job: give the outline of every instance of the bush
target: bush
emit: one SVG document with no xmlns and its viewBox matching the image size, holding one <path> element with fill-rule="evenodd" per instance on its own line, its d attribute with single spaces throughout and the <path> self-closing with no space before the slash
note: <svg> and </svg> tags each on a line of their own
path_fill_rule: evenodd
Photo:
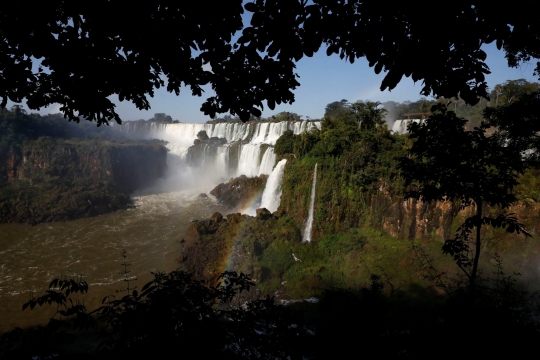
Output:
<svg viewBox="0 0 540 360">
<path fill-rule="evenodd" d="M 295 136 L 292 130 L 286 130 L 280 137 L 276 142 L 274 149 L 274 152 L 278 155 L 282 155 L 290 153 L 293 153 L 294 147 L 294 138 Z"/>
</svg>

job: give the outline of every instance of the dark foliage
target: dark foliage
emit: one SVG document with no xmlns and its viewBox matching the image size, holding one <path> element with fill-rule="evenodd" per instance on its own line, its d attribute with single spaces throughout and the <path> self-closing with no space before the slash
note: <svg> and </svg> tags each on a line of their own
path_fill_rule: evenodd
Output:
<svg viewBox="0 0 540 360">
<path fill-rule="evenodd" d="M 454 112 L 447 110 L 445 105 L 440 104 L 433 107 L 434 114 L 423 124 L 414 123 L 409 126 L 410 133 L 409 137 L 413 142 L 406 157 L 401 160 L 401 168 L 408 190 L 405 197 L 426 201 L 458 201 L 463 209 L 473 204 L 476 208 L 476 215 L 470 217 L 458 228 L 455 238 L 446 240 L 442 249 L 444 253 L 450 254 L 469 280 L 471 294 L 475 290 L 481 246 L 481 227 L 485 224 L 506 229 L 506 231 L 531 236 L 512 214 L 501 215 L 495 218 L 484 216 L 483 208 L 486 204 L 492 207 L 497 206 L 502 210 L 506 209 L 517 200 L 512 190 L 518 183 L 518 177 L 526 172 L 527 164 L 521 153 L 526 149 L 505 142 L 505 137 L 499 131 L 487 137 L 486 131 L 491 126 L 485 122 L 471 131 L 465 131 L 466 120 L 456 116 Z M 472 228 L 476 228 L 476 238 L 474 242 L 474 250 L 470 247 Z"/>
<path fill-rule="evenodd" d="M 486 131 L 490 126 L 485 123 L 471 131 L 466 131 L 464 127 L 466 120 L 458 117 L 441 103 L 438 107 L 439 112 L 430 118 L 423 124 L 411 124 L 409 139 L 414 141 L 409 153 L 410 156 L 403 159 L 402 166 L 407 183 L 416 187 L 408 193 L 408 197 L 422 197 L 425 201 L 438 200 L 460 200 L 465 207 L 473 200 L 481 200 L 492 206 L 498 205 L 504 206 L 515 201 L 515 197 L 510 191 L 517 183 L 518 176 L 525 171 L 526 165 L 521 158 L 521 153 L 514 148 L 505 147 L 504 138 L 496 134 L 486 137 Z"/>
<path fill-rule="evenodd" d="M 28 309 L 33 310 L 36 306 L 51 305 L 57 308 L 46 325 L 25 331 L 19 328 L 4 334 L 1 339 L 0 356 L 7 359 L 26 359 L 35 356 L 42 358 L 61 352 L 61 347 L 73 341 L 73 330 L 88 330 L 95 327 L 97 323 L 87 310 L 83 302 L 78 297 L 88 292 L 88 283 L 81 278 L 74 279 L 56 278 L 49 285 L 49 289 L 42 296 L 35 298 L 31 295 L 29 301 L 23 305 L 22 310 Z"/>
<path fill-rule="evenodd" d="M 289 153 L 293 153 L 294 145 L 294 134 L 292 130 L 287 130 L 282 134 L 276 142 L 274 149 L 274 151 L 277 155 L 281 155 Z"/>
<path fill-rule="evenodd" d="M 361 352 L 364 356 L 403 357 L 426 357 L 442 351 L 447 356 L 457 356 L 463 352 L 462 346 L 447 346 L 441 351 L 441 343 L 459 334 L 468 338 L 480 335 L 498 344 L 492 347 L 476 343 L 467 346 L 467 354 L 491 356 L 522 356 L 528 353 L 540 337 L 535 317 L 538 313 L 537 295 L 517 290 L 515 277 L 520 274 L 509 275 L 504 272 L 500 258 L 496 257 L 495 278 L 481 281 L 475 302 L 471 305 L 465 292 L 459 286 L 442 298 L 423 288 L 411 288 L 407 293 L 396 289 L 387 275 L 371 274 L 369 283 L 355 289 L 332 288 L 325 291 L 317 304 L 296 303 L 285 307 L 276 305 L 271 297 L 241 304 L 239 295 L 254 286 L 249 276 L 226 270 L 220 277 L 222 283 L 213 288 L 182 271 L 153 273 L 154 279 L 137 291 L 127 282 L 126 295 L 118 299 L 107 297 L 103 299 L 103 306 L 90 313 L 78 298 L 88 291 L 88 284 L 81 279 L 54 279 L 45 294 L 24 304 L 23 309 L 46 305 L 56 306 L 56 311 L 46 326 L 28 330 L 17 329 L 3 335 L 0 344 L 0 357 L 7 359 L 45 358 L 52 356 L 61 359 L 102 358 L 106 359 L 180 356 L 186 358 L 263 359 L 307 359 L 356 358 Z M 76 337 L 89 336 L 97 341 L 94 330 L 98 324 L 92 314 L 106 324 L 101 334 L 101 348 L 86 354 L 72 343 Z M 124 256 L 124 274 L 129 265 Z"/>
<path fill-rule="evenodd" d="M 47 304 L 57 305 L 57 310 L 46 326 L 26 331 L 18 329 L 3 335 L 0 350 L 0 355 L 10 359 L 26 358 L 37 355 L 44 358 L 53 354 L 77 354 L 77 350 L 65 346 L 73 337 L 73 330 L 97 329 L 97 321 L 105 323 L 99 355 L 106 358 L 167 357 L 174 353 L 189 358 L 193 357 L 234 359 L 279 358 L 300 359 L 309 353 L 304 345 L 309 336 L 301 317 L 278 305 L 270 297 L 241 304 L 238 297 L 242 292 L 250 290 L 254 285 L 249 276 L 230 271 L 225 272 L 220 276 L 221 282 L 216 288 L 194 279 L 191 274 L 177 270 L 170 273 L 156 272 L 153 280 L 142 287 L 139 292 L 127 283 L 127 294 L 119 299 L 109 296 L 103 298 L 103 306 L 89 313 L 83 303 L 72 299 L 73 294 L 88 292 L 88 283 L 81 281 L 56 279 L 52 281 L 47 292 L 37 299 L 32 298 L 23 306 L 23 310 Z M 56 319 L 57 314 L 64 317 L 64 322 Z"/>
<path fill-rule="evenodd" d="M 540 163 L 540 137 L 537 135 L 540 130 L 540 114 L 538 110 L 540 107 L 540 92 L 534 92 L 527 94 L 522 94 L 514 101 L 498 107 L 485 108 L 484 116 L 489 124 L 498 128 L 508 147 L 514 148 L 523 152 L 524 160 L 529 160 L 531 165 L 538 166 Z"/>
<path fill-rule="evenodd" d="M 539 56 L 539 27 L 532 2 L 522 0 L 510 7 L 495 7 L 489 2 L 460 2 L 432 16 L 425 16 L 425 10 L 405 3 L 392 6 L 358 1 L 343 2 L 319 0 L 310 3 L 303 1 L 273 1 L 257 0 L 243 5 L 241 1 L 213 4 L 210 12 L 207 4 L 152 2 L 131 8 L 128 17 L 123 1 L 74 2 L 56 1 L 36 4 L 25 1 L 3 3 L 0 8 L 0 94 L 3 108 L 9 100 L 20 103 L 24 98 L 32 110 L 56 103 L 61 104 L 61 111 L 71 120 L 79 121 L 76 114 L 102 124 L 112 120 L 121 121 L 109 96 L 132 102 L 139 109 L 149 109 L 148 96 L 153 96 L 156 88 L 166 87 L 169 92 L 180 93 L 182 83 L 195 95 L 202 96 L 202 86 L 210 84 L 217 95 L 208 98 L 200 109 L 213 118 L 217 113 L 229 112 L 246 120 L 252 115 L 260 116 L 264 100 L 271 110 L 277 104 L 294 102 L 293 91 L 298 85 L 295 63 L 305 56 L 309 57 L 325 46 L 327 55 L 336 54 L 350 62 L 364 56 L 376 73 L 386 72 L 380 89 L 393 89 L 405 76 L 424 83 L 421 92 L 424 96 L 432 94 L 449 98 L 459 96 L 468 103 L 477 103 L 479 98 L 488 95 L 485 74 L 489 73 L 481 46 L 494 42 L 505 51 L 510 67 Z M 245 27 L 241 21 L 244 8 L 252 14 L 250 25 Z M 237 41 L 232 38 L 239 31 L 243 31 Z M 211 71 L 202 66 L 211 65 Z"/>
</svg>

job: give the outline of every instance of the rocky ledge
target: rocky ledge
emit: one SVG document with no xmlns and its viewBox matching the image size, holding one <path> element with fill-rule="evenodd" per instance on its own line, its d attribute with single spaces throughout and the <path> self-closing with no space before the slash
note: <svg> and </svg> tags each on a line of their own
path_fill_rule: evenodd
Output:
<svg viewBox="0 0 540 360">
<path fill-rule="evenodd" d="M 219 200 L 222 203 L 232 209 L 237 208 L 244 208 L 254 201 L 258 197 L 260 197 L 265 187 L 268 177 L 268 175 L 263 174 L 259 176 L 250 178 L 244 175 L 236 178 L 232 178 L 226 183 L 221 183 L 209 192 Z"/>
</svg>

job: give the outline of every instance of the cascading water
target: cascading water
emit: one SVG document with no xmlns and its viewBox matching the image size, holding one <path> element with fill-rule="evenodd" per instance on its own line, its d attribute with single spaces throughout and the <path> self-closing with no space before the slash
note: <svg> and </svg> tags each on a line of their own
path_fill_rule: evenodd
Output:
<svg viewBox="0 0 540 360">
<path fill-rule="evenodd" d="M 265 174 L 269 174 L 271 173 L 276 160 L 276 156 L 272 147 L 269 147 L 265 152 L 261 161 L 261 162 L 259 170 L 258 175 Z"/>
<path fill-rule="evenodd" d="M 314 212 L 315 194 L 316 190 L 317 168 L 317 164 L 315 164 L 313 179 L 312 184 L 311 195 L 310 206 L 309 210 L 308 217 L 304 231 L 303 242 L 307 242 L 307 243 L 311 242 L 312 238 L 311 237 L 313 222 Z"/>
<path fill-rule="evenodd" d="M 396 120 L 393 125 L 392 128 L 392 132 L 396 134 L 403 134 L 407 133 L 407 129 L 408 125 L 412 122 L 420 123 L 422 121 L 419 119 L 408 119 L 404 120 Z"/>
<path fill-rule="evenodd" d="M 262 195 L 261 208 L 265 208 L 271 212 L 273 212 L 277 210 L 280 204 L 280 200 L 282 191 L 281 186 L 285 167 L 287 160 L 283 159 L 278 162 L 274 169 L 268 178 L 265 188 Z"/>
<path fill-rule="evenodd" d="M 257 176 L 259 171 L 258 166 L 254 166 L 254 164 L 259 164 L 259 162 L 261 147 L 257 145 L 251 144 L 247 144 L 242 146 L 238 163 L 237 172 L 238 175 L 242 174 L 250 177 Z"/>
<path fill-rule="evenodd" d="M 166 146 L 170 150 L 169 155 L 175 159 L 168 162 L 176 168 L 184 168 L 187 164 L 188 148 L 192 146 L 200 131 L 205 131 L 209 138 L 216 138 L 225 139 L 223 144 L 212 150 L 205 145 L 202 151 L 200 164 L 204 163 L 205 171 L 198 171 L 201 176 L 226 179 L 230 176 L 234 177 L 242 175 L 251 176 L 257 176 L 263 174 L 270 174 L 276 160 L 273 148 L 277 140 L 285 131 L 291 130 L 296 134 L 322 128 L 319 121 L 286 121 L 274 123 L 265 122 L 255 123 L 184 124 L 186 123 L 166 124 L 143 122 L 131 122 L 127 121 L 121 126 L 112 125 L 119 130 L 130 134 L 137 138 L 160 139 L 169 142 Z"/>
</svg>

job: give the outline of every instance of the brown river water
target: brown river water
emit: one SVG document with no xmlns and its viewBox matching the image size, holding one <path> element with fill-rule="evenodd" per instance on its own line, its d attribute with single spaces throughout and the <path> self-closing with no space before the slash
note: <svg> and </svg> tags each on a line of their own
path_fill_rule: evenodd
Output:
<svg viewBox="0 0 540 360">
<path fill-rule="evenodd" d="M 0 334 L 16 326 L 23 327 L 45 323 L 53 310 L 50 306 L 22 311 L 22 304 L 27 301 L 31 293 L 38 296 L 44 293 L 53 277 L 82 275 L 89 285 L 89 293 L 81 297 L 90 310 L 100 306 L 102 297 L 109 295 L 121 296 L 114 291 L 124 288 L 121 253 L 124 248 L 127 252 L 130 274 L 138 279 L 131 284 L 140 288 L 151 279 L 151 270 L 170 271 L 177 268 L 176 260 L 180 254 L 180 242 L 192 219 L 207 218 L 216 211 L 226 214 L 227 210 L 213 198 L 198 198 L 201 189 L 163 193 L 133 197 L 135 208 L 95 217 L 66 222 L 46 223 L 35 226 L 16 224 L 0 224 Z"/>
</svg>

